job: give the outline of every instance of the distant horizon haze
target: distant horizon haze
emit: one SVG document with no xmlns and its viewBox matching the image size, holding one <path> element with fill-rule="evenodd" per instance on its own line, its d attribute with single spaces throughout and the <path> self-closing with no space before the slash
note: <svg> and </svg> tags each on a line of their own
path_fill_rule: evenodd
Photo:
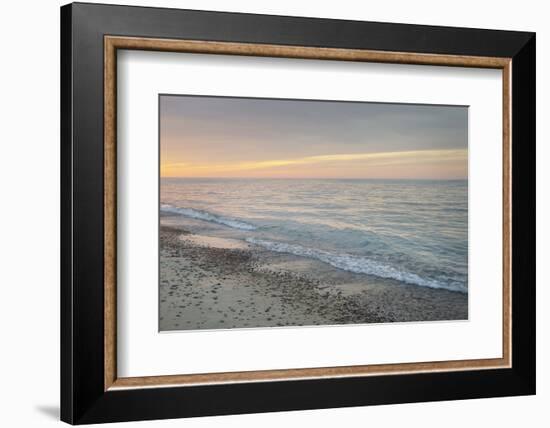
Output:
<svg viewBox="0 0 550 428">
<path fill-rule="evenodd" d="M 161 179 L 181 179 L 202 180 L 206 180 L 210 179 L 215 180 L 222 180 L 220 179 L 229 180 L 309 180 L 313 181 L 316 180 L 351 181 L 355 180 L 362 181 L 360 180 L 369 181 L 468 181 L 468 177 L 464 178 L 400 178 L 360 177 L 355 178 L 353 177 L 341 177 L 337 178 L 325 177 L 250 177 L 228 176 L 160 176 Z"/>
<path fill-rule="evenodd" d="M 412 179 L 443 180 L 468 178 L 468 107 L 452 106 L 274 99 L 160 95 L 160 176 L 165 177 L 284 178 L 367 179 Z"/>
</svg>

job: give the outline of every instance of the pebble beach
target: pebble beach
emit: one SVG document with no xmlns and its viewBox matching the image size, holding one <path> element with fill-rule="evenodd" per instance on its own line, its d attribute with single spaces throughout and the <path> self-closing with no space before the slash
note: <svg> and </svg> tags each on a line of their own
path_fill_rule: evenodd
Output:
<svg viewBox="0 0 550 428">
<path fill-rule="evenodd" d="M 342 271 L 319 261 L 293 255 L 273 252 L 243 241 L 193 234 L 190 229 L 160 223 L 160 308 L 159 331 L 305 326 L 453 320 L 466 320 L 468 316 L 468 295 L 447 290 L 409 285 L 394 280 Z"/>
</svg>

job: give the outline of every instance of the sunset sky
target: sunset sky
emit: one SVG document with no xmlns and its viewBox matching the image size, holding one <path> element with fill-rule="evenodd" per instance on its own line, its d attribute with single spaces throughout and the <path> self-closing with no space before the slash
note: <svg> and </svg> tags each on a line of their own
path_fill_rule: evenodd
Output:
<svg viewBox="0 0 550 428">
<path fill-rule="evenodd" d="M 467 179 L 467 122 L 468 112 L 466 107 L 320 101 L 307 101 L 220 97 L 170 96 L 162 95 L 160 99 L 160 129 L 161 177 L 317 178 L 360 178 Z"/>
</svg>

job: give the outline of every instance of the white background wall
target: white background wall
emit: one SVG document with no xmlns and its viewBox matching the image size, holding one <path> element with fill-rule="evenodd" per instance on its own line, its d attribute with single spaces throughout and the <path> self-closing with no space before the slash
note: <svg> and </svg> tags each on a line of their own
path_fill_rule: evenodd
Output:
<svg viewBox="0 0 550 428">
<path fill-rule="evenodd" d="M 4 2 L 0 7 L 1 56 L 0 77 L 0 261 L 0 425 L 8 427 L 40 427 L 58 425 L 59 387 L 59 80 L 59 6 L 64 3 L 57 0 L 27 1 Z M 550 28 L 544 0 L 494 1 L 465 0 L 458 2 L 392 0 L 371 2 L 352 0 L 324 1 L 270 0 L 264 1 L 230 0 L 173 1 L 168 0 L 120 1 L 127 4 L 379 21 L 537 31 L 538 201 L 537 205 L 538 263 L 538 395 L 534 397 L 507 398 L 294 412 L 150 422 L 139 423 L 143 426 L 173 427 L 198 427 L 361 426 L 444 428 L 472 426 L 529 427 L 548 426 L 550 401 L 549 334 L 550 317 L 543 304 L 548 301 L 550 276 L 549 226 L 550 210 L 549 190 L 550 168 L 545 167 L 550 160 L 548 117 L 549 75 Z M 124 426 L 139 426 L 135 423 Z"/>
</svg>

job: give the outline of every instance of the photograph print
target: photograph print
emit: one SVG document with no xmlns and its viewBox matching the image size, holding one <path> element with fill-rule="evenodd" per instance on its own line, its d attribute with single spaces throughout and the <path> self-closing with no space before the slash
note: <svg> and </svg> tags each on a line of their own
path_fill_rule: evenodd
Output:
<svg viewBox="0 0 550 428">
<path fill-rule="evenodd" d="M 161 94 L 159 98 L 160 187 L 159 220 L 159 331 L 202 330 L 468 320 L 468 107 L 462 106 L 229 97 Z"/>
</svg>

